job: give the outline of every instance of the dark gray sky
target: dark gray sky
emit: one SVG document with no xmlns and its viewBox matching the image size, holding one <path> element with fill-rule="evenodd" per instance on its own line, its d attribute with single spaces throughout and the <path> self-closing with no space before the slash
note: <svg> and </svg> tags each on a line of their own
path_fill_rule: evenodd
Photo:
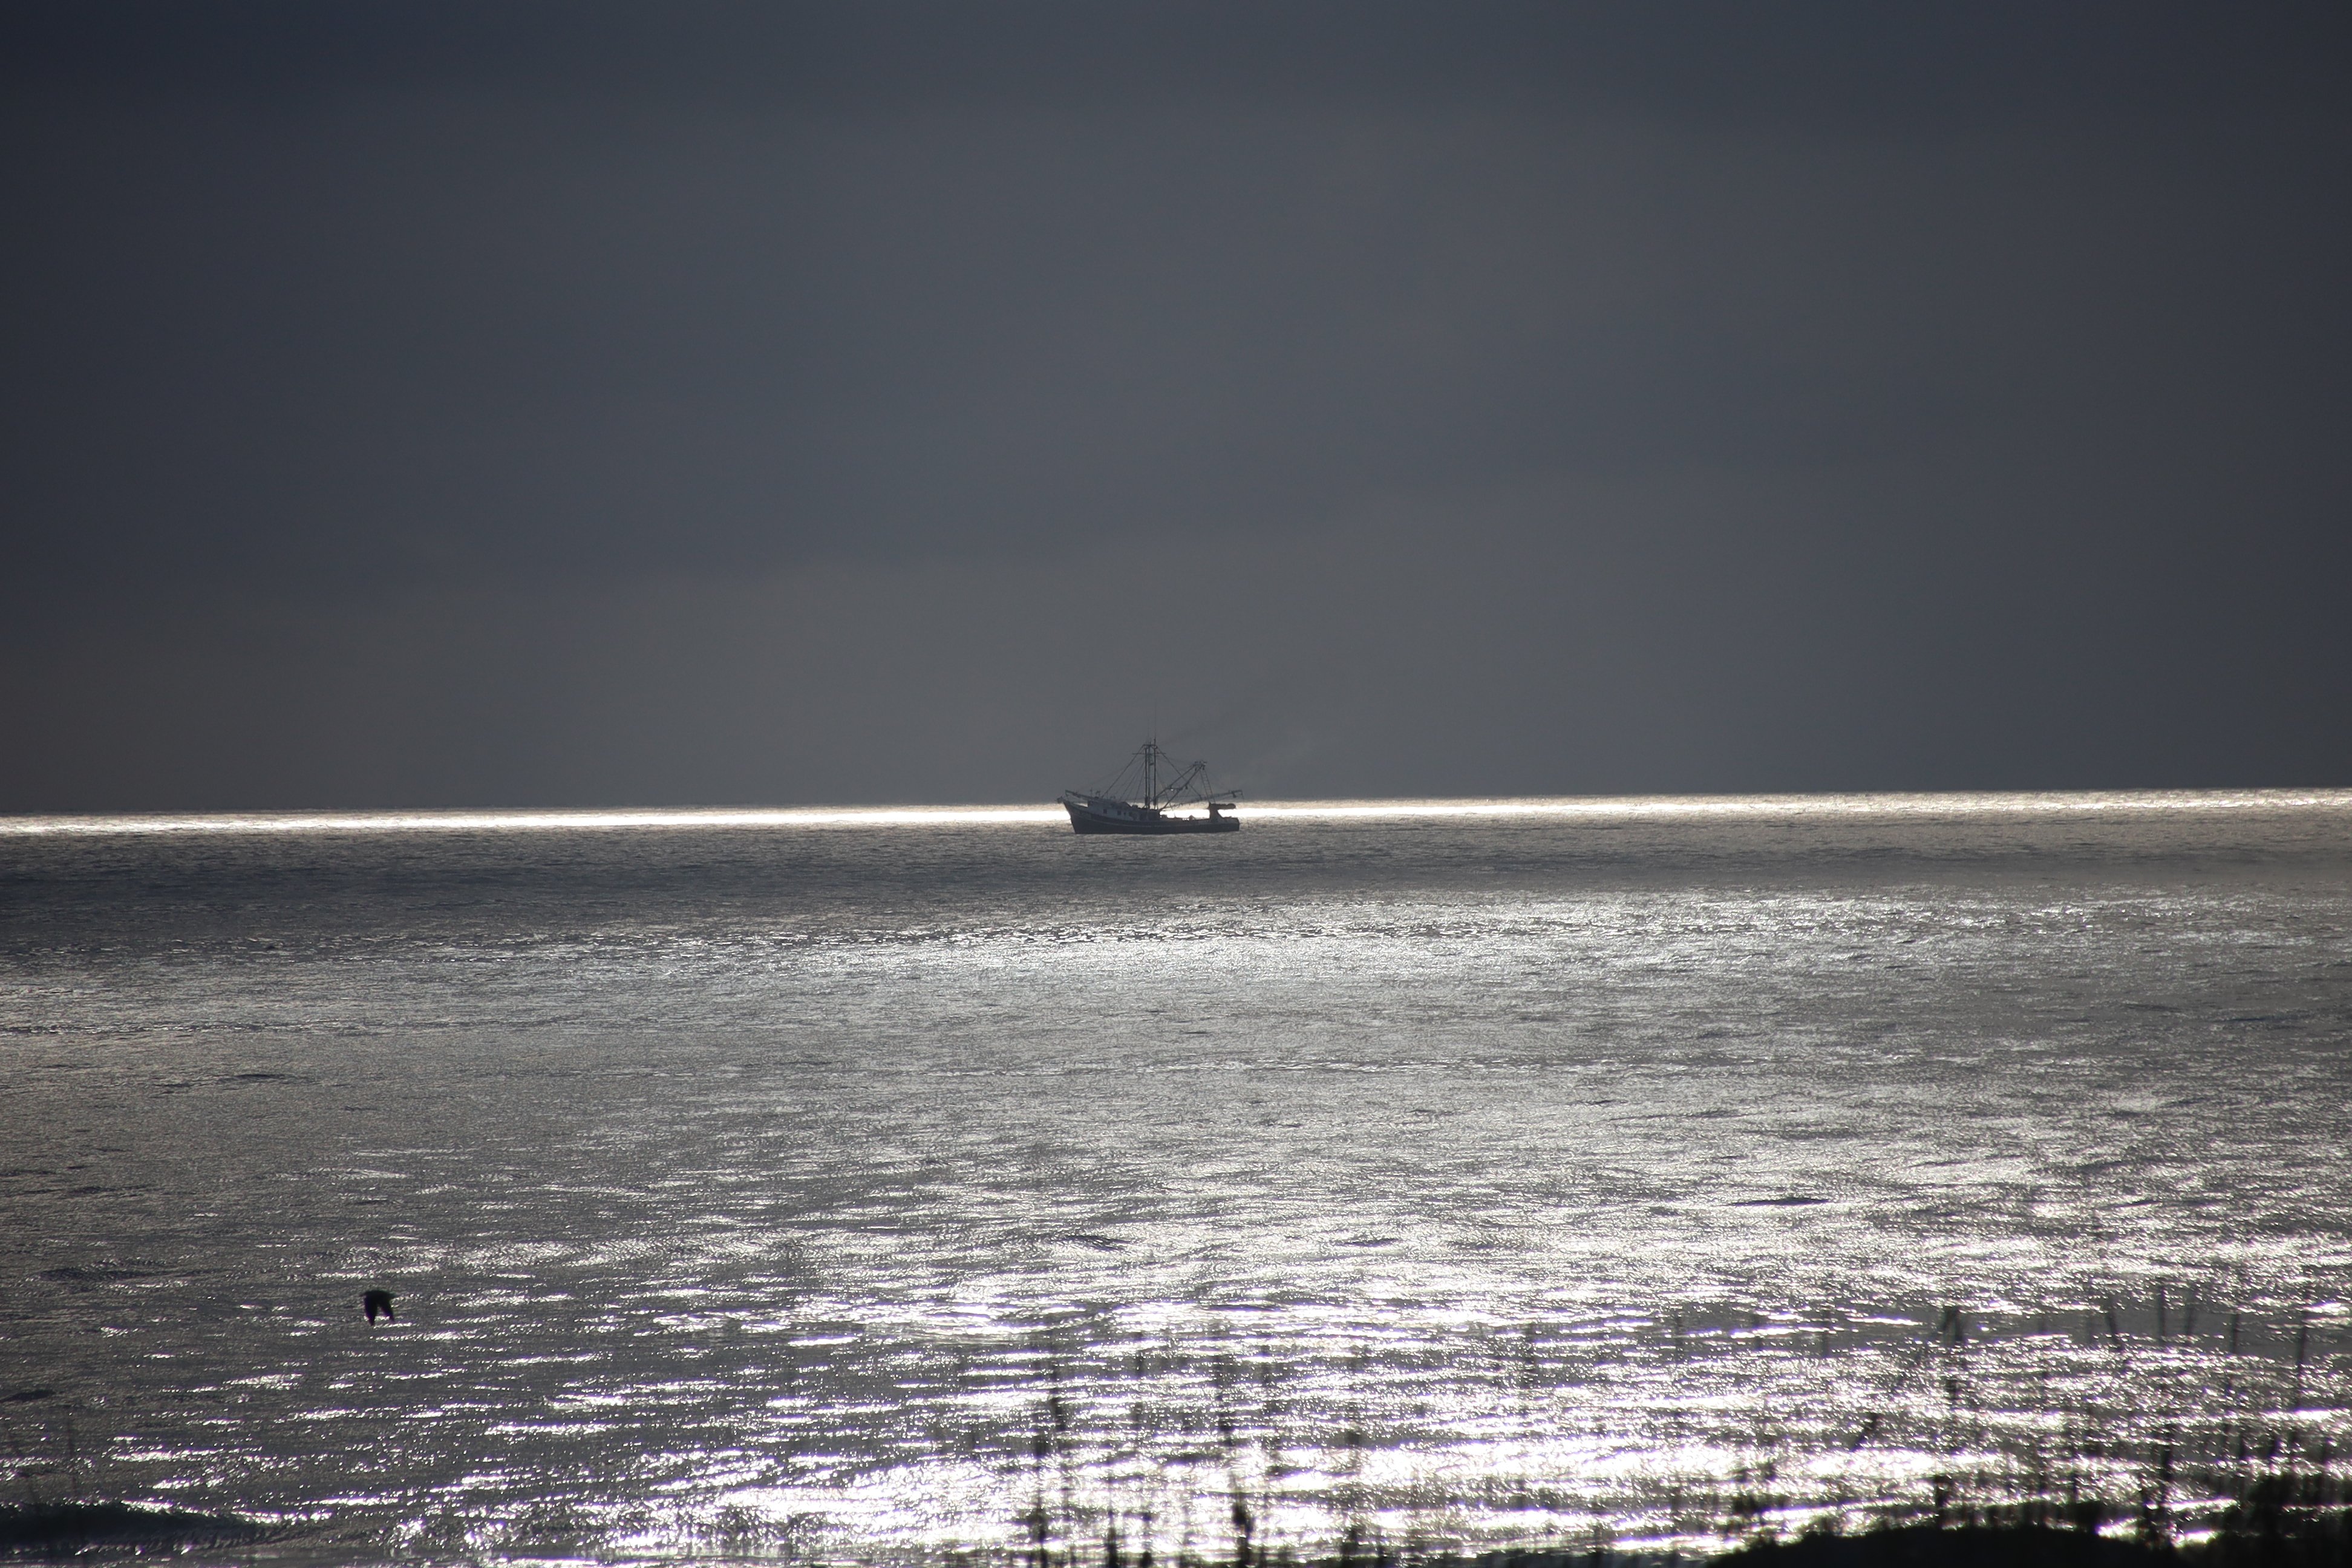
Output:
<svg viewBox="0 0 2352 1568">
<path fill-rule="evenodd" d="M 1149 726 L 1260 795 L 2352 784 L 2352 11 L 2334 6 L 1561 5 L 0 5 L 1 810 L 1035 799 L 1110 770 Z"/>
</svg>

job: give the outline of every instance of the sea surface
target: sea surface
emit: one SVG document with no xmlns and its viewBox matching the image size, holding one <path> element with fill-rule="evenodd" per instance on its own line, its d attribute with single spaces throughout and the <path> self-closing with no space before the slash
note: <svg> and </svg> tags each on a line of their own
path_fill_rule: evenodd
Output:
<svg viewBox="0 0 2352 1568">
<path fill-rule="evenodd" d="M 2352 1370 L 2352 792 L 1307 805 L 1247 810 L 1237 836 L 1078 839 L 1053 812 L 991 810 L 0 819 L 0 1502 L 104 1497 L 273 1521 L 324 1560 L 1132 1561 L 1521 1546 L 1686 1552 L 1815 1521 L 1997 1508 L 2101 1509 L 2113 1526 L 2195 1532 L 2250 1478 L 2346 1468 Z M 363 1320 L 368 1288 L 396 1292 L 396 1322 Z"/>
</svg>

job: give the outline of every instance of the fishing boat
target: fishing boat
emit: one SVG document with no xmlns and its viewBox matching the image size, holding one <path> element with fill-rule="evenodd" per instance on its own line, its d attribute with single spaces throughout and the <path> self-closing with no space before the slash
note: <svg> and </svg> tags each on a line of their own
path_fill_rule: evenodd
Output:
<svg viewBox="0 0 2352 1568">
<path fill-rule="evenodd" d="M 1225 815 L 1234 809 L 1235 791 L 1213 791 L 1209 784 L 1205 763 L 1196 761 L 1179 769 L 1153 740 L 1147 740 L 1118 775 L 1093 791 L 1067 790 L 1060 797 L 1077 834 L 1164 834 L 1234 832 L 1241 826 L 1237 817 Z M 1203 807 L 1206 815 L 1170 815 L 1171 808 Z"/>
</svg>

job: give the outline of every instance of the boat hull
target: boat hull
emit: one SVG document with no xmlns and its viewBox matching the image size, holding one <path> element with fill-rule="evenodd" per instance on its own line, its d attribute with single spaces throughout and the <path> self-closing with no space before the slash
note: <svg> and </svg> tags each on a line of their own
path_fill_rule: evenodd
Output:
<svg viewBox="0 0 2352 1568">
<path fill-rule="evenodd" d="M 1118 803 L 1094 804 L 1065 800 L 1064 804 L 1075 832 L 1081 834 L 1158 835 L 1235 832 L 1240 828 L 1239 818 L 1214 814 L 1204 816 L 1170 816 L 1160 812 Z"/>
</svg>

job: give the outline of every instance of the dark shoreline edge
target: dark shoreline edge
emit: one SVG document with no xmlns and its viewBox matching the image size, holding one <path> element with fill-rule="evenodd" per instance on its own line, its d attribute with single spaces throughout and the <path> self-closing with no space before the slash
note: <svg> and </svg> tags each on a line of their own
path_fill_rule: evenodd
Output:
<svg viewBox="0 0 2352 1568">
<path fill-rule="evenodd" d="M 2237 1513 L 2212 1536 L 2182 1545 L 2159 1536 L 2102 1534 L 2091 1528 L 2046 1522 L 1893 1521 L 1853 1533 L 1816 1531 L 1791 1537 L 1753 1540 L 1706 1554 L 1592 1549 L 1503 1550 L 1473 1554 L 1355 1552 L 1299 1557 L 1286 1550 L 1234 1559 L 1187 1558 L 1181 1568 L 1665 1568 L 1671 1564 L 1713 1564 L 1719 1568 L 2352 1568 L 2352 1508 Z M 203 1554 L 206 1550 L 292 1543 L 318 1531 L 226 1515 L 86 1501 L 31 1506 L 0 1505 L 0 1557 L 30 1562 Z M 1092 1568 L 1092 1554 L 1074 1553 L 1041 1565 L 1026 1552 L 985 1555 L 1004 1568 Z M 344 1542 L 348 1555 L 321 1542 L 325 1561 L 381 1562 L 391 1556 L 380 1542 Z M 856 1560 L 787 1552 L 752 1554 L 763 1561 L 848 1568 Z M 1104 1568 L 1148 1568 L 1150 1561 L 1104 1555 Z M 741 1562 L 743 1554 L 723 1550 L 685 1561 Z"/>
</svg>

